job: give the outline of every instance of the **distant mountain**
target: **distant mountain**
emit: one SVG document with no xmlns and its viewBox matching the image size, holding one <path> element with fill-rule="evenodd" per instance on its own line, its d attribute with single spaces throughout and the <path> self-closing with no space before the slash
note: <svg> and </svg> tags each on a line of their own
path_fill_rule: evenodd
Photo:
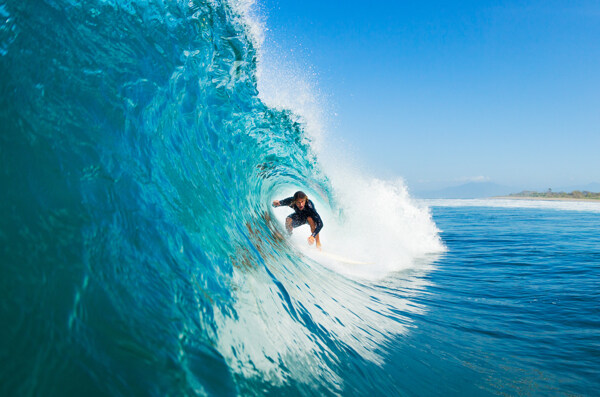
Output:
<svg viewBox="0 0 600 397">
<path fill-rule="evenodd" d="M 514 192 L 516 189 L 509 187 L 500 185 L 490 182 L 472 182 L 464 184 L 450 187 L 438 190 L 422 191 L 413 192 L 415 196 L 421 198 L 430 198 L 461 199 L 484 198 L 507 195 Z"/>
</svg>

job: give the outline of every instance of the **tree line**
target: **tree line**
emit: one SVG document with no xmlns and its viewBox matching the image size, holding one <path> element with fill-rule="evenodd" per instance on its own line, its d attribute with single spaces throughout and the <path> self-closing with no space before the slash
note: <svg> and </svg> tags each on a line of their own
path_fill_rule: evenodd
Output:
<svg viewBox="0 0 600 397">
<path fill-rule="evenodd" d="M 513 193 L 508 196 L 515 197 L 521 197 L 544 198 L 562 198 L 585 199 L 596 199 L 600 200 L 600 193 L 596 193 L 587 191 L 583 191 L 575 190 L 569 193 L 565 192 L 553 192 L 550 188 L 547 192 L 528 191 L 523 191 L 519 193 Z"/>
</svg>

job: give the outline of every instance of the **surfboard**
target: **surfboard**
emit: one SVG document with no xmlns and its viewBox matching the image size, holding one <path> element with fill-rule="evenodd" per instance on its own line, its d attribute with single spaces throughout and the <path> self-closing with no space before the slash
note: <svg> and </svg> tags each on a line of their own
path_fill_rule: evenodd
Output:
<svg viewBox="0 0 600 397">
<path fill-rule="evenodd" d="M 317 251 L 317 254 L 342 263 L 354 265 L 369 265 L 373 263 L 371 262 L 366 262 L 347 258 L 337 254 L 321 250 L 322 251 Z"/>
</svg>

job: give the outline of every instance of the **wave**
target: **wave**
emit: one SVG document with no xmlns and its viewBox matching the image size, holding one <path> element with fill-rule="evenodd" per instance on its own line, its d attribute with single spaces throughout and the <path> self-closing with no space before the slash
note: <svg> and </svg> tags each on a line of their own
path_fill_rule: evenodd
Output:
<svg viewBox="0 0 600 397">
<path fill-rule="evenodd" d="M 306 116 L 267 100 L 258 92 L 259 26 L 247 16 L 247 4 L 212 1 L 91 1 L 83 3 L 57 0 L 26 2 L 8 0 L 0 3 L 1 108 L 1 222 L 3 315 L 10 327 L 2 332 L 3 351 L 13 358 L 1 372 L 2 395 L 40 392 L 46 394 L 93 392 L 115 395 L 146 394 L 259 394 L 272 390 L 336 393 L 348 389 L 341 377 L 348 356 L 381 366 L 389 338 L 410 328 L 410 316 L 424 310 L 409 300 L 426 283 L 419 275 L 429 270 L 435 255 L 444 249 L 427 208 L 411 201 L 402 182 L 384 182 L 363 175 L 342 164 L 324 167 Z M 324 219 L 323 242 L 330 249 L 370 260 L 372 266 L 350 269 L 337 263 L 321 263 L 305 252 L 304 242 L 283 238 L 282 218 L 285 214 L 268 206 L 273 199 L 285 197 L 300 187 L 310 195 Z"/>
</svg>

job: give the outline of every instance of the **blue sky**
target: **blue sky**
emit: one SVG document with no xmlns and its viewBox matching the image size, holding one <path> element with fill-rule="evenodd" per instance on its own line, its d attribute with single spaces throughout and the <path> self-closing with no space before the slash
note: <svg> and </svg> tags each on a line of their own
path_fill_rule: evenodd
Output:
<svg viewBox="0 0 600 397">
<path fill-rule="evenodd" d="M 333 114 L 328 133 L 342 139 L 371 173 L 384 178 L 403 177 L 411 189 L 430 189 L 480 180 L 521 188 L 544 189 L 600 182 L 600 1 L 370 1 L 257 0 L 267 28 L 265 46 L 316 73 L 315 83 L 328 100 L 327 109 Z"/>
</svg>

